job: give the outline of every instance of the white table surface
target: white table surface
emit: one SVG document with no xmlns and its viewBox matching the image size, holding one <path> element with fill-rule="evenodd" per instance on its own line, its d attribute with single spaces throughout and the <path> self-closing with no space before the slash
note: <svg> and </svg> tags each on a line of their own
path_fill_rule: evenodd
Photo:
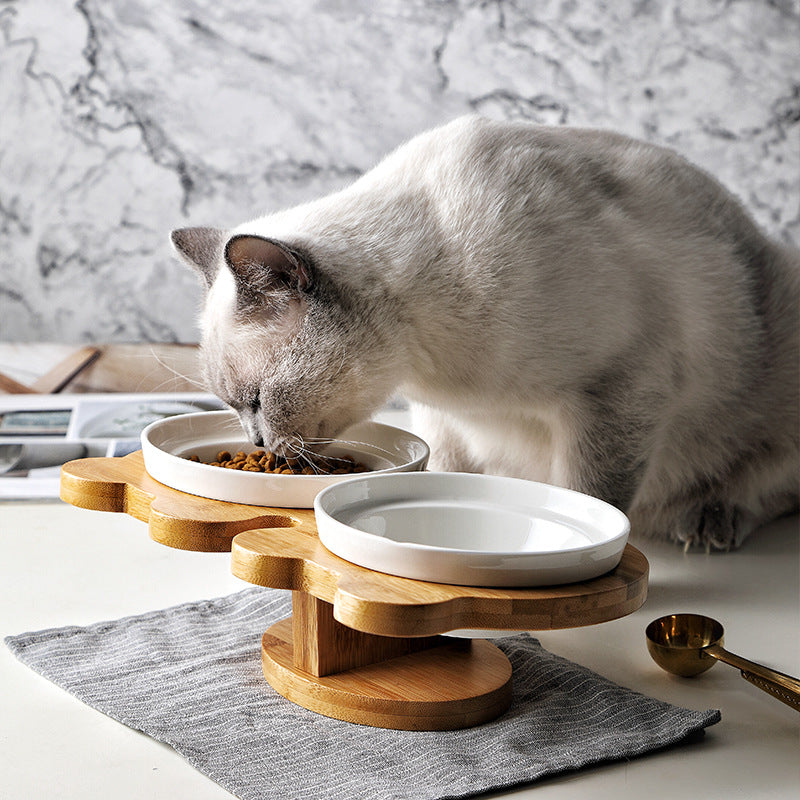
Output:
<svg viewBox="0 0 800 800">
<path fill-rule="evenodd" d="M 728 649 L 791 674 L 800 674 L 800 610 L 798 517 L 790 517 L 761 530 L 737 552 L 726 554 L 683 553 L 679 546 L 636 541 L 651 563 L 650 591 L 645 607 L 625 618 L 589 628 L 537 633 L 545 647 L 637 691 L 691 708 L 720 708 L 723 722 L 709 729 L 703 742 L 631 761 L 598 767 L 491 796 L 547 800 L 582 798 L 797 798 L 800 794 L 800 714 L 745 682 L 736 670 L 722 663 L 698 679 L 681 679 L 666 675 L 648 658 L 643 633 L 648 621 L 670 612 L 689 611 L 712 615 L 724 624 Z M 225 595 L 248 586 L 229 573 L 229 555 L 184 552 L 157 545 L 148 538 L 146 525 L 125 515 L 85 511 L 54 501 L 0 503 L 0 632 L 3 636 L 43 628 L 113 619 L 188 601 Z M 232 796 L 187 764 L 178 753 L 86 706 L 19 663 L 5 647 L 0 647 L 0 796 L 5 800 L 71 799 L 223 800 Z"/>
</svg>

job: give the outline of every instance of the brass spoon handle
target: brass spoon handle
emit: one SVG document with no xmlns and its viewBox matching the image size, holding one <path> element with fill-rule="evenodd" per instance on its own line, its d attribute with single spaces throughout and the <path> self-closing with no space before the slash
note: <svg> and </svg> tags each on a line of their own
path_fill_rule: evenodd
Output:
<svg viewBox="0 0 800 800">
<path fill-rule="evenodd" d="M 704 653 L 739 669 L 743 678 L 800 712 L 800 680 L 729 652 L 719 645 L 713 644 L 702 649 Z"/>
<path fill-rule="evenodd" d="M 777 684 L 767 681 L 752 673 L 741 670 L 741 676 L 759 688 L 775 697 L 796 710 L 800 712 L 800 692 L 788 690 Z"/>
</svg>

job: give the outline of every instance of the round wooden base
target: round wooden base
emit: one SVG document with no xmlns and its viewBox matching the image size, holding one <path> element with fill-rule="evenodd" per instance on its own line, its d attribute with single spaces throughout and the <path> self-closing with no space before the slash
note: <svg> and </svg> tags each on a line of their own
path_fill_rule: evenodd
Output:
<svg viewBox="0 0 800 800">
<path fill-rule="evenodd" d="M 509 707 L 511 700 L 511 665 L 503 652 L 486 640 L 450 639 L 444 637 L 438 646 L 324 676 L 315 676 L 295 666 L 291 619 L 274 624 L 262 637 L 262 664 L 264 675 L 272 687 L 287 699 L 312 711 L 341 720 L 378 727 L 402 730 L 451 730 L 469 727 L 494 719 Z"/>
</svg>

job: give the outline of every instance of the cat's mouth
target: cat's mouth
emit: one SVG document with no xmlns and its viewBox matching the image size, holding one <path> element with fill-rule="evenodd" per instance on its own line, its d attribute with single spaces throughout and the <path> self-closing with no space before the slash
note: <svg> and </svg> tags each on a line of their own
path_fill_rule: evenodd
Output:
<svg viewBox="0 0 800 800">
<path fill-rule="evenodd" d="M 246 431 L 247 437 L 254 446 L 265 449 L 279 456 L 286 457 L 291 457 L 296 456 L 305 449 L 304 441 L 300 436 L 284 437 L 272 437 L 265 439 L 258 430 L 250 431 Z"/>
<path fill-rule="evenodd" d="M 247 437 L 254 446 L 266 449 L 280 456 L 287 457 L 297 457 L 309 450 L 313 450 L 315 444 L 323 440 L 322 434 L 323 424 L 317 425 L 314 434 L 303 435 L 299 433 L 283 434 L 276 434 L 270 431 L 265 434 L 258 417 L 250 413 L 239 412 L 240 422 Z"/>
<path fill-rule="evenodd" d="M 315 419 L 296 428 L 280 425 L 272 425 L 259 408 L 250 407 L 238 410 L 239 420 L 245 434 L 251 443 L 256 447 L 271 451 L 277 455 L 290 458 L 316 453 L 321 447 L 340 441 L 337 437 L 359 419 L 351 414 L 338 414 Z"/>
</svg>

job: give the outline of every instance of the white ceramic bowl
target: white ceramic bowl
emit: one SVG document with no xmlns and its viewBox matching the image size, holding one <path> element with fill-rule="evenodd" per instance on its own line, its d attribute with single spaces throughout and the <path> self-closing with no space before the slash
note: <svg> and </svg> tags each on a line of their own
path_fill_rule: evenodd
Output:
<svg viewBox="0 0 800 800">
<path fill-rule="evenodd" d="M 213 411 L 176 416 L 157 421 L 145 428 L 140 437 L 146 470 L 156 480 L 174 489 L 207 498 L 243 504 L 287 508 L 311 508 L 318 492 L 331 485 L 354 476 L 350 475 L 281 475 L 245 472 L 189 461 L 188 456 L 195 454 L 203 461 L 212 461 L 220 450 L 251 452 L 258 449 L 248 441 L 234 411 Z M 373 470 L 370 475 L 425 469 L 429 454 L 428 444 L 408 431 L 369 421 L 351 426 L 338 437 L 347 442 L 328 445 L 318 451 L 333 456 L 350 455 Z"/>
<path fill-rule="evenodd" d="M 622 511 L 600 500 L 574 491 L 524 480 L 463 473 L 421 473 L 389 475 L 362 475 L 321 491 L 314 504 L 317 527 L 322 544 L 341 558 L 373 570 L 414 579 L 468 586 L 535 586 L 563 584 L 591 579 L 611 570 L 619 563 L 629 534 L 629 521 Z"/>
</svg>

